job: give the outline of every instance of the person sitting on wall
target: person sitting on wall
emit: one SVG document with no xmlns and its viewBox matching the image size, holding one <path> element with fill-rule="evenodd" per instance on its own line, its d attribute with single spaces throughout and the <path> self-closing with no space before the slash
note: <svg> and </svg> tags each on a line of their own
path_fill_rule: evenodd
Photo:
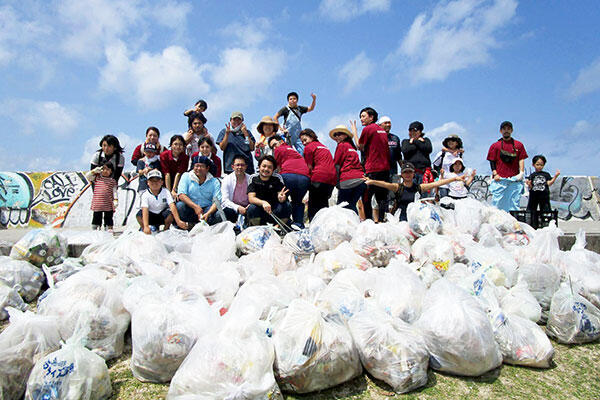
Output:
<svg viewBox="0 0 600 400">
<path fill-rule="evenodd" d="M 248 192 L 248 187 L 251 176 L 246 172 L 248 161 L 244 155 L 238 154 L 233 157 L 232 166 L 233 172 L 224 177 L 221 184 L 222 204 L 225 215 L 228 220 L 234 223 L 238 221 L 239 216 L 245 216 L 249 207 Z"/>
<path fill-rule="evenodd" d="M 137 163 L 137 167 L 136 172 L 139 174 L 138 193 L 144 191 L 148 188 L 147 181 L 147 174 L 152 170 L 156 169 L 161 170 L 161 166 L 157 146 L 152 143 L 146 143 L 144 146 L 144 157 L 139 159 Z"/>
<path fill-rule="evenodd" d="M 180 229 L 187 229 L 188 225 L 180 219 L 178 212 L 172 197 L 168 189 L 163 186 L 163 180 L 161 172 L 155 169 L 148 172 L 147 177 L 148 188 L 141 194 L 141 207 L 136 216 L 136 218 L 143 232 L 147 234 L 158 231 L 160 226 L 164 225 L 164 230 L 169 229 L 174 220 Z"/>
<path fill-rule="evenodd" d="M 249 162 L 247 169 L 248 173 L 254 174 L 254 166 L 252 162 L 252 152 L 255 147 L 255 139 L 244 123 L 244 118 L 242 112 L 236 111 L 230 115 L 230 121 L 219 134 L 216 142 L 223 152 L 223 165 L 225 173 L 229 174 L 233 172 L 232 166 L 235 156 L 240 155 L 244 156 Z"/>
<path fill-rule="evenodd" d="M 288 200 L 288 191 L 284 185 L 283 180 L 280 176 L 273 173 L 277 165 L 275 158 L 269 154 L 260 158 L 258 164 L 258 174 L 253 175 L 248 186 L 248 197 L 250 205 L 247 210 L 248 225 L 252 226 L 257 225 L 264 225 L 267 223 L 276 223 L 277 221 L 270 216 L 271 212 L 286 224 L 291 214 L 291 206 Z"/>
<path fill-rule="evenodd" d="M 524 161 L 528 156 L 523 144 L 512 138 L 513 128 L 512 122 L 505 121 L 500 124 L 500 131 L 502 138 L 493 143 L 490 147 L 488 152 L 487 159 L 490 163 L 493 179 L 489 187 L 492 197 L 492 204 L 498 208 L 507 211 L 520 210 L 520 198 L 524 191 Z"/>
<path fill-rule="evenodd" d="M 150 143 L 154 144 L 157 148 L 157 153 L 159 154 L 166 150 L 159 142 L 160 132 L 158 128 L 152 126 L 147 128 L 146 133 L 146 138 L 144 142 L 135 147 L 132 155 L 131 162 L 133 165 L 137 167 L 137 161 L 143 157 L 144 153 L 143 155 L 145 144 Z"/>
<path fill-rule="evenodd" d="M 177 188 L 182 175 L 188 170 L 189 158 L 185 153 L 185 141 L 182 135 L 173 135 L 170 140 L 170 150 L 163 151 L 160 155 L 161 169 L 164 174 L 165 185 L 175 199 L 177 195 Z"/>
<path fill-rule="evenodd" d="M 198 152 L 193 153 L 190 158 L 193 158 L 195 156 L 205 156 L 211 159 L 211 160 L 214 163 L 209 172 L 216 178 L 221 178 L 221 170 L 222 172 L 221 159 L 217 155 L 215 146 L 212 138 L 208 137 L 201 137 L 198 142 Z"/>
<path fill-rule="evenodd" d="M 180 217 L 183 221 L 194 224 L 201 220 L 205 221 L 210 225 L 221 222 L 221 218 L 217 213 L 217 202 L 221 203 L 221 195 L 220 184 L 217 178 L 213 177 L 209 170 L 213 167 L 213 163 L 208 157 L 202 156 L 197 156 L 192 158 L 192 169 L 182 175 L 178 188 L 178 196 L 179 200 L 176 205 Z"/>
</svg>

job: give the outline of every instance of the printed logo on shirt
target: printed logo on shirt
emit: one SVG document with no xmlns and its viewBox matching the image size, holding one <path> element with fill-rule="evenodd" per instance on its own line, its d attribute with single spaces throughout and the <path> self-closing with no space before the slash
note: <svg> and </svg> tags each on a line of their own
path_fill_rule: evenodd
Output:
<svg viewBox="0 0 600 400">
<path fill-rule="evenodd" d="M 393 147 L 397 147 L 398 145 L 399 144 L 395 141 L 390 140 L 389 142 L 388 140 L 388 146 Z"/>
<path fill-rule="evenodd" d="M 163 203 L 167 203 L 167 199 L 165 198 L 163 198 L 162 201 Z"/>
</svg>

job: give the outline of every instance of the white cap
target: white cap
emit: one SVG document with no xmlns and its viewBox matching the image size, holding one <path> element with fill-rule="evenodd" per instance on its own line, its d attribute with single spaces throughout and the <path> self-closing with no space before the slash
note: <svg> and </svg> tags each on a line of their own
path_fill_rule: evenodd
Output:
<svg viewBox="0 0 600 400">
<path fill-rule="evenodd" d="M 385 122 L 390 122 L 391 124 L 391 120 L 388 116 L 384 116 L 379 119 L 378 124 L 380 125 Z"/>
<path fill-rule="evenodd" d="M 149 171 L 147 175 L 147 179 L 156 178 L 162 179 L 162 175 L 160 171 L 158 169 L 154 169 L 150 171 Z"/>
</svg>

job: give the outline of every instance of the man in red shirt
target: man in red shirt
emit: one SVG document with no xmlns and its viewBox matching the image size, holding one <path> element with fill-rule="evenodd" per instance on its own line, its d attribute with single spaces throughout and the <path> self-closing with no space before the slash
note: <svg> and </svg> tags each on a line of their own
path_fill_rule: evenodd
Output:
<svg viewBox="0 0 600 400">
<path fill-rule="evenodd" d="M 366 176 L 372 180 L 389 181 L 390 177 L 389 152 L 388 140 L 386 131 L 375 122 L 378 120 L 378 114 L 371 106 L 361 109 L 360 116 L 361 123 L 364 127 L 361 133 L 358 146 L 360 150 L 364 152 L 365 158 L 365 168 Z M 385 213 L 388 211 L 388 189 L 372 186 L 368 188 L 363 197 L 363 205 L 365 214 L 365 218 L 372 219 L 372 212 L 371 197 L 375 195 L 379 211 L 379 222 L 384 222 Z M 355 122 L 352 124 L 353 132 L 357 137 Z"/>
<path fill-rule="evenodd" d="M 506 211 L 517 210 L 519 209 L 520 198 L 524 190 L 523 180 L 524 172 L 524 161 L 528 156 L 522 143 L 512 138 L 513 128 L 512 122 L 505 121 L 500 124 L 500 131 L 502 138 L 492 144 L 489 149 L 487 159 L 490 163 L 493 179 L 490 185 L 489 189 L 492 194 L 492 204 L 497 207 Z"/>
</svg>

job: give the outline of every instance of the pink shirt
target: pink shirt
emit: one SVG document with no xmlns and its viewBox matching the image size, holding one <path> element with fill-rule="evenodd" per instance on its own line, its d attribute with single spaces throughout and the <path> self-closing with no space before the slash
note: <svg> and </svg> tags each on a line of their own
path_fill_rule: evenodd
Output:
<svg viewBox="0 0 600 400">
<path fill-rule="evenodd" d="M 244 207 L 249 204 L 247 192 L 247 188 L 248 184 L 246 179 L 240 182 L 237 182 L 233 193 L 232 200 L 235 203 Z"/>
</svg>

